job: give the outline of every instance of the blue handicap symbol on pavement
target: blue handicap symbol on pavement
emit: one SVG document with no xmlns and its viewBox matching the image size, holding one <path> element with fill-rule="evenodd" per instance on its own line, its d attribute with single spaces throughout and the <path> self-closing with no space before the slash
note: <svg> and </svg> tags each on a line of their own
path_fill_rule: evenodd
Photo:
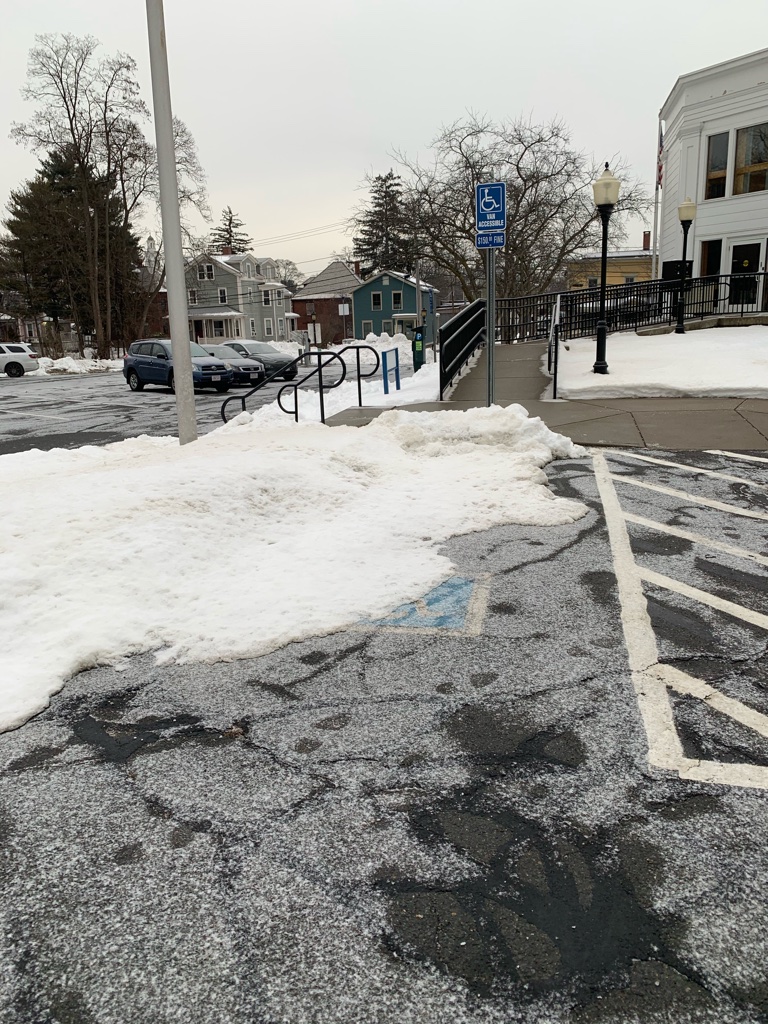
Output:
<svg viewBox="0 0 768 1024">
<path fill-rule="evenodd" d="M 459 630 L 464 628 L 469 605 L 476 581 L 460 577 L 454 577 L 439 585 L 417 601 L 400 606 L 384 618 L 375 621 L 374 625 L 418 628 L 441 628 Z"/>
</svg>

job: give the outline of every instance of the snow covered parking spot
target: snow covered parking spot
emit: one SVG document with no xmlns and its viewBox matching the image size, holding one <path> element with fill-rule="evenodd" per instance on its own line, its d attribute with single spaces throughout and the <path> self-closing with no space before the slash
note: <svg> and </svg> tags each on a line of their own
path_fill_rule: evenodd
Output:
<svg viewBox="0 0 768 1024">
<path fill-rule="evenodd" d="M 576 339 L 559 345 L 558 397 L 564 399 L 594 399 L 652 397 L 709 397 L 768 398 L 768 326 L 750 326 L 687 331 L 685 335 L 640 336 L 631 331 L 609 335 L 607 345 L 608 375 L 595 374 L 592 370 L 595 359 L 595 338 Z"/>
<path fill-rule="evenodd" d="M 0 457 L 0 480 L 12 529 L 0 541 L 2 648 L 0 655 L 0 729 L 14 728 L 41 709 L 69 675 L 97 664 L 114 664 L 131 653 L 158 651 L 158 659 L 209 662 L 262 655 L 293 640 L 333 632 L 360 619 L 380 617 L 399 605 L 418 598 L 453 574 L 453 565 L 438 549 L 449 537 L 506 523 L 556 525 L 574 521 L 586 512 L 582 503 L 552 496 L 541 468 L 554 458 L 578 455 L 581 450 L 517 406 L 460 412 L 416 413 L 388 411 L 364 429 L 295 425 L 285 416 L 275 428 L 268 414 L 247 415 L 183 448 L 172 438 L 139 437 L 103 448 L 27 452 Z"/>
</svg>

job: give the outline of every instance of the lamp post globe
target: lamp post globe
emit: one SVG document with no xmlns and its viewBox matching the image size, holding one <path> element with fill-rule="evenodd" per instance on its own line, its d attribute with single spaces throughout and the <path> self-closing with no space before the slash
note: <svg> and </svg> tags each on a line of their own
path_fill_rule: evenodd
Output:
<svg viewBox="0 0 768 1024">
<path fill-rule="evenodd" d="M 621 183 L 611 172 L 607 161 L 603 172 L 593 184 L 594 202 L 601 219 L 602 227 L 600 301 L 596 341 L 596 358 L 593 367 L 593 373 L 608 374 L 608 365 L 606 359 L 607 326 L 606 319 L 606 289 L 607 265 L 608 223 L 618 200 Z"/>
<path fill-rule="evenodd" d="M 687 249 L 688 233 L 696 214 L 696 204 L 688 196 L 678 208 L 678 216 L 683 232 L 683 245 L 680 275 L 680 288 L 677 309 L 677 322 L 674 333 L 685 334 L 684 320 L 685 316 L 685 290 L 687 271 Z"/>
</svg>

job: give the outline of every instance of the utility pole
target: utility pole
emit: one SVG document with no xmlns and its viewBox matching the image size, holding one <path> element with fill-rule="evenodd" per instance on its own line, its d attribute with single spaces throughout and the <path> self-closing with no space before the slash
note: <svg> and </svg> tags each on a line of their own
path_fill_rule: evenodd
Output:
<svg viewBox="0 0 768 1024">
<path fill-rule="evenodd" d="M 164 19 L 163 0 L 146 0 L 148 30 L 159 179 L 162 225 L 176 404 L 180 445 L 197 440 L 197 435 L 191 353 L 189 341 L 187 294 L 183 257 L 173 125 Z"/>
</svg>

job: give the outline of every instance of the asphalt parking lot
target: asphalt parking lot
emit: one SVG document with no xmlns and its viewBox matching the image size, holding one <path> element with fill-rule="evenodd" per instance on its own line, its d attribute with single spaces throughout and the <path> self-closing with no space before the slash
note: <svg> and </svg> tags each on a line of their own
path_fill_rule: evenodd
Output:
<svg viewBox="0 0 768 1024">
<path fill-rule="evenodd" d="M 545 528 L 508 526 L 452 539 L 445 549 L 455 564 L 455 578 L 380 621 L 290 646 L 255 660 L 205 666 L 158 666 L 151 655 L 79 674 L 34 721 L 0 738 L 0 880 L 0 1018 L 10 1024 L 116 1024 L 194 1021 L 203 1024 L 513 1024 L 750 1024 L 768 1020 L 766 791 L 768 787 L 768 461 L 759 454 L 631 451 L 556 462 L 547 469 L 554 492 L 584 501 L 591 511 L 575 524 Z"/>
<path fill-rule="evenodd" d="M 167 435 L 176 433 L 175 395 L 168 388 L 148 386 L 140 393 L 131 392 L 121 372 L 34 377 L 11 379 L 0 374 L 0 454 L 21 451 L 31 448 L 75 447 L 83 444 L 105 444 L 144 434 Z M 249 388 L 233 387 L 225 396 L 209 390 L 195 392 L 198 432 L 205 433 L 221 425 L 220 411 L 223 400 L 232 395 L 245 394 Z M 247 408 L 251 411 L 275 400 L 283 381 L 277 381 L 267 385 L 249 400 Z M 325 373 L 326 380 L 335 380 L 339 375 L 330 367 Z"/>
</svg>

